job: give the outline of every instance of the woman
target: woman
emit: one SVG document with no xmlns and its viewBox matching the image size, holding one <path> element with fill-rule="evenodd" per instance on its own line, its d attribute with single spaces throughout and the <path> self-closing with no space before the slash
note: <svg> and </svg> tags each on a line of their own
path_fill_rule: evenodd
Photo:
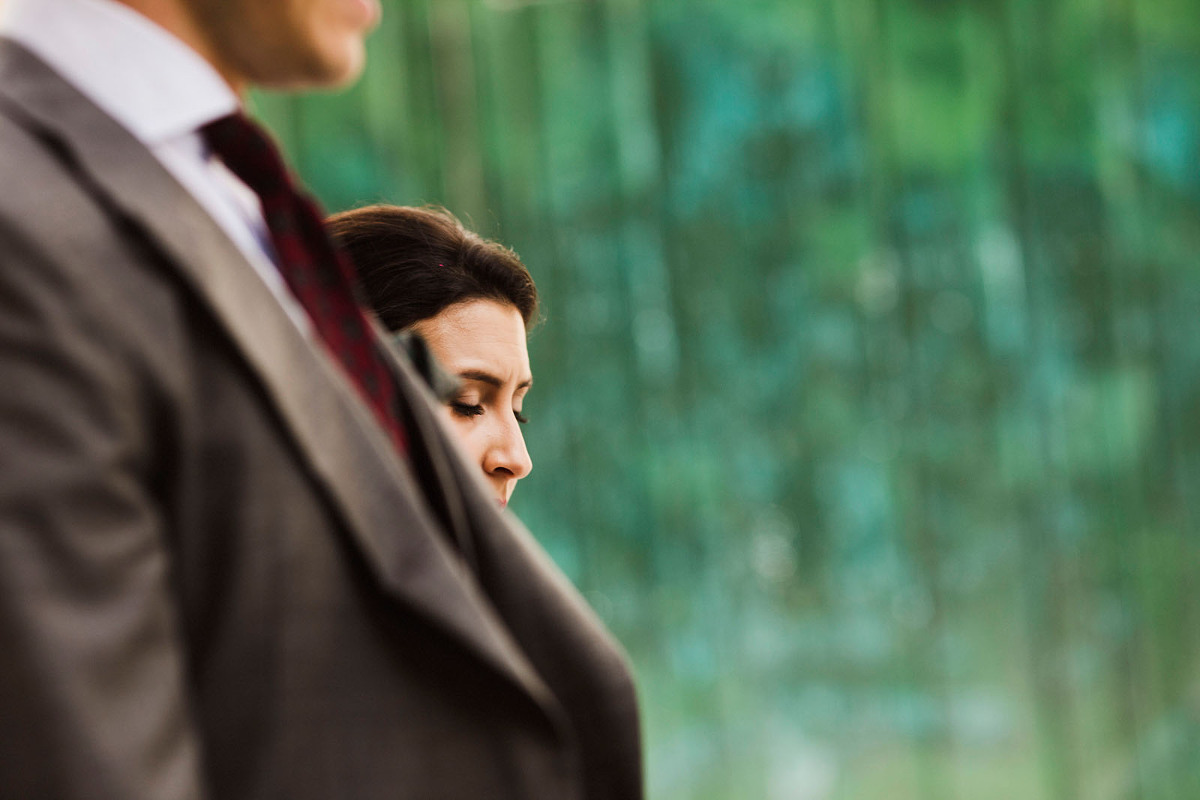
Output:
<svg viewBox="0 0 1200 800">
<path fill-rule="evenodd" d="M 472 459 L 480 465 L 500 504 L 506 506 L 518 481 L 529 473 L 532 466 L 521 431 L 523 402 L 532 382 L 526 343 L 527 331 L 535 321 L 538 301 L 536 287 L 527 269 L 513 251 L 468 230 L 446 209 L 373 205 L 333 215 L 326 225 L 354 262 L 368 302 L 388 329 L 396 333 L 414 332 L 422 337 L 439 363 L 461 381 L 445 410 Z"/>
</svg>

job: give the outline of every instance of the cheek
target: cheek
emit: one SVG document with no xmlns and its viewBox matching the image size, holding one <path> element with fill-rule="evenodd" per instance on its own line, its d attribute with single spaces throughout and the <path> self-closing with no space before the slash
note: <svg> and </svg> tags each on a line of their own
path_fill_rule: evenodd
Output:
<svg viewBox="0 0 1200 800">
<path fill-rule="evenodd" d="M 469 456 L 471 463 L 481 464 L 484 446 L 481 428 L 473 418 L 464 418 L 448 408 L 444 408 L 444 414 L 459 443 Z"/>
</svg>

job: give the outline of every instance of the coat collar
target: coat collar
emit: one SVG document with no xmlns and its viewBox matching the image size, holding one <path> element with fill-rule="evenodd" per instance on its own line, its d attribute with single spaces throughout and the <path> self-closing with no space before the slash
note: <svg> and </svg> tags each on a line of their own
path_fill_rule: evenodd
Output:
<svg viewBox="0 0 1200 800">
<path fill-rule="evenodd" d="M 195 132 L 203 124 L 237 111 L 240 99 L 212 66 L 184 42 L 125 3 L 108 0 L 3 0 L 0 4 L 0 33 L 27 48 L 149 148 Z"/>
<path fill-rule="evenodd" d="M 50 141 L 103 202 L 145 235 L 226 330 L 258 378 L 297 444 L 298 451 L 331 497 L 381 589 L 443 629 L 526 692 L 557 725 L 562 712 L 441 530 L 405 462 L 399 457 L 351 385 L 323 350 L 308 342 L 231 241 L 143 145 L 22 46 L 0 37 L 0 113 L 9 112 Z M 435 473 L 448 485 L 457 528 L 466 524 L 461 508 L 471 508 L 473 524 L 506 525 L 497 509 L 487 509 L 478 486 L 455 485 L 452 478 L 463 470 L 445 462 L 452 457 L 429 393 L 407 363 L 394 358 L 398 384 L 410 410 L 414 429 L 409 433 L 427 445 Z"/>
</svg>

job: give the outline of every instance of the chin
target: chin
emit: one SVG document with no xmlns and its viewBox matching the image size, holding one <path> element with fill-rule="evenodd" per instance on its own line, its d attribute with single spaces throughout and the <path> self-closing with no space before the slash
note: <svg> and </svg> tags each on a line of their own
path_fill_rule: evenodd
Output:
<svg viewBox="0 0 1200 800">
<path fill-rule="evenodd" d="M 336 62 L 327 62 L 319 69 L 313 70 L 307 78 L 292 86 L 292 88 L 337 88 L 346 86 L 354 82 L 361 74 L 364 64 L 364 59 L 359 57 L 352 59 L 346 59 Z"/>
<path fill-rule="evenodd" d="M 341 86 L 355 81 L 361 74 L 365 66 L 365 48 L 360 40 L 342 49 L 336 56 L 326 59 L 322 84 L 328 86 Z"/>
<path fill-rule="evenodd" d="M 348 84 L 357 79 L 365 66 L 365 49 L 361 40 L 356 40 L 322 48 L 313 48 L 303 57 L 286 64 L 278 62 L 264 64 L 252 81 L 255 84 L 279 90 L 290 90 L 321 87 L 334 88 Z"/>
</svg>

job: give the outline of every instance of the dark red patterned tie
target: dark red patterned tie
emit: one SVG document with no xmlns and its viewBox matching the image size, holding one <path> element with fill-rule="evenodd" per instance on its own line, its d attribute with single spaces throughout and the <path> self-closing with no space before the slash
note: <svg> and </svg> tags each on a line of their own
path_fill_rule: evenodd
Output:
<svg viewBox="0 0 1200 800">
<path fill-rule="evenodd" d="M 258 195 L 283 278 L 308 315 L 322 340 L 352 379 L 402 454 L 406 449 L 404 431 L 398 412 L 396 387 L 354 292 L 355 280 L 352 264 L 333 244 L 323 226 L 321 214 L 314 201 L 295 187 L 284 162 L 267 134 L 240 112 L 217 120 L 201 128 L 206 142 L 227 167 Z"/>
</svg>

